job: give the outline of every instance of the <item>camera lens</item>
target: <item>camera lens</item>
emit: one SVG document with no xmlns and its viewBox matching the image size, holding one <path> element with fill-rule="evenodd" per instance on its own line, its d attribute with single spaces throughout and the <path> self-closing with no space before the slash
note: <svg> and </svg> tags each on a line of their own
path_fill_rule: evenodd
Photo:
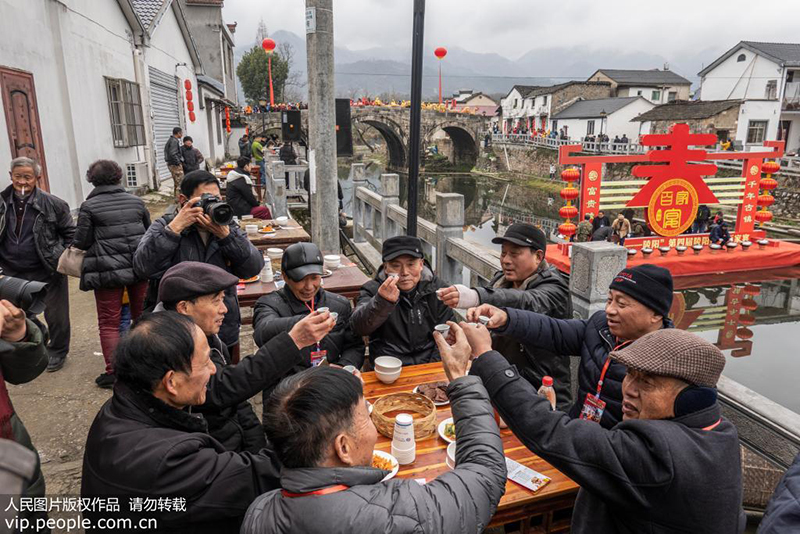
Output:
<svg viewBox="0 0 800 534">
<path fill-rule="evenodd" d="M 206 212 L 214 223 L 223 226 L 229 225 L 232 221 L 234 216 L 232 208 L 226 203 L 218 202 L 212 204 L 206 208 Z"/>
<path fill-rule="evenodd" d="M 45 309 L 45 299 L 47 287 L 46 283 L 31 281 L 5 276 L 0 276 L 0 299 L 5 299 L 30 314 L 35 315 L 42 313 Z"/>
</svg>

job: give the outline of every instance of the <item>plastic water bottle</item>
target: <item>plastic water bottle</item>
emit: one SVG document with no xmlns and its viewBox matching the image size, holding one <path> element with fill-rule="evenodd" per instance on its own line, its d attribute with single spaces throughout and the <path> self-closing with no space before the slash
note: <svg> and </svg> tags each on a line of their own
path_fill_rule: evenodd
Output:
<svg viewBox="0 0 800 534">
<path fill-rule="evenodd" d="M 549 376 L 544 376 L 542 380 L 542 385 L 538 391 L 538 395 L 545 398 L 550 402 L 552 411 L 556 409 L 556 395 L 555 391 L 553 387 L 553 378 Z"/>
</svg>

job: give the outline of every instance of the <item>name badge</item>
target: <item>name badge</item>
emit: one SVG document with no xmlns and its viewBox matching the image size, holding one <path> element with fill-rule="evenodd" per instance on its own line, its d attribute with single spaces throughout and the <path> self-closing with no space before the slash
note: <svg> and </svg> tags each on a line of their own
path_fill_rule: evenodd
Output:
<svg viewBox="0 0 800 534">
<path fill-rule="evenodd" d="M 325 350 L 312 351 L 310 355 L 311 365 L 314 367 L 319 366 L 326 357 L 328 352 Z"/>
<path fill-rule="evenodd" d="M 600 423 L 603 414 L 607 403 L 596 396 L 595 394 L 588 393 L 580 414 L 580 419 L 588 420 L 593 422 Z"/>
</svg>

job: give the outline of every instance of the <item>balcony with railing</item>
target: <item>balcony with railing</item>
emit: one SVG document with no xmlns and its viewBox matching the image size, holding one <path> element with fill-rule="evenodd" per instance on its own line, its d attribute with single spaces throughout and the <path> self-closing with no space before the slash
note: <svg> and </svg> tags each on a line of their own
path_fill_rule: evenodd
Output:
<svg viewBox="0 0 800 534">
<path fill-rule="evenodd" d="M 783 111 L 789 111 L 800 112 L 800 82 L 787 82 L 785 86 L 782 108 Z"/>
</svg>

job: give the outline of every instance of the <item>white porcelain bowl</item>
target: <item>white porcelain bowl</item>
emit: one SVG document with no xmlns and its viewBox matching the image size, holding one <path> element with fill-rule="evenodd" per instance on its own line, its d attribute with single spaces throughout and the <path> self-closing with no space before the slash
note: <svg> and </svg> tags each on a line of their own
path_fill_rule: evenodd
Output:
<svg viewBox="0 0 800 534">
<path fill-rule="evenodd" d="M 249 224 L 245 226 L 246 233 L 251 234 L 256 234 L 258 231 L 258 225 L 252 224 L 254 225 Z"/>
<path fill-rule="evenodd" d="M 280 217 L 277 217 L 275 220 L 276 223 L 281 226 L 286 226 L 284 225 L 288 224 L 289 218 L 284 216 Z"/>
<path fill-rule="evenodd" d="M 447 453 L 446 459 L 446 463 L 449 468 L 454 469 L 456 465 L 455 454 L 456 456 L 456 442 L 454 441 L 448 445 L 446 453 Z"/>
<path fill-rule="evenodd" d="M 402 361 L 397 358 L 389 356 L 381 356 L 376 358 L 374 362 L 375 371 L 380 371 L 384 373 L 393 373 L 400 370 L 402 366 Z"/>
<path fill-rule="evenodd" d="M 375 369 L 375 373 L 378 379 L 385 384 L 391 384 L 398 379 L 402 372 L 402 367 L 394 372 L 389 373 Z"/>
</svg>

